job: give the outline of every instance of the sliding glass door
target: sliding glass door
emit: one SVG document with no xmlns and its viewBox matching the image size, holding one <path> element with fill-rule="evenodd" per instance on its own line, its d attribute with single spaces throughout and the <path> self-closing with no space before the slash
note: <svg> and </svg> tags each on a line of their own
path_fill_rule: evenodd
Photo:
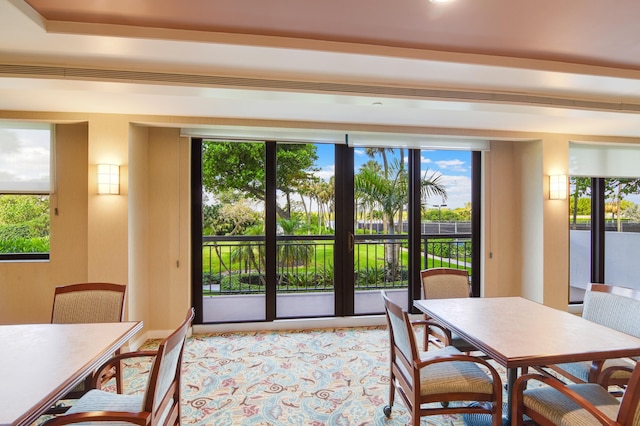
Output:
<svg viewBox="0 0 640 426">
<path fill-rule="evenodd" d="M 194 250 L 194 254 L 202 253 L 200 274 L 194 271 L 194 277 L 201 276 L 203 322 L 264 321 L 266 317 L 267 283 L 267 251 L 265 243 L 266 196 L 267 190 L 264 171 L 266 159 L 264 142 L 201 141 L 198 145 L 201 158 L 201 251 Z"/>
<path fill-rule="evenodd" d="M 471 151 L 434 151 L 394 148 L 354 148 L 344 144 L 285 143 L 273 141 L 246 142 L 194 139 L 193 184 L 193 286 L 194 304 L 201 313 L 199 321 L 204 323 L 262 321 L 282 319 L 380 314 L 384 311 L 379 291 L 384 288 L 405 307 L 411 307 L 413 299 L 419 298 L 419 270 L 425 268 L 442 266 L 471 269 Z"/>
<path fill-rule="evenodd" d="M 368 314 L 382 312 L 380 289 L 385 289 L 391 296 L 405 304 L 407 299 L 409 260 L 407 249 L 408 231 L 407 225 L 409 168 L 406 149 L 385 147 L 356 148 L 357 160 L 354 164 L 354 187 L 355 231 L 354 244 L 355 314 Z"/>
<path fill-rule="evenodd" d="M 284 144 L 278 143 L 276 149 L 276 192 L 275 201 L 272 205 L 276 218 L 276 254 L 275 258 L 276 270 L 276 318 L 328 317 L 334 315 L 335 309 L 334 267 L 335 213 L 335 177 L 332 170 L 335 161 L 333 145 L 307 144 Z"/>
</svg>

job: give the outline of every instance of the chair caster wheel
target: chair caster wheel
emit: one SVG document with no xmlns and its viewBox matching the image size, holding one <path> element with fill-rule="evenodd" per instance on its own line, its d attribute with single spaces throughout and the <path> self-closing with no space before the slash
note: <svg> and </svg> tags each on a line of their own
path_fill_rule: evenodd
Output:
<svg viewBox="0 0 640 426">
<path fill-rule="evenodd" d="M 390 405 L 388 405 L 383 408 L 383 412 L 387 418 L 389 418 L 391 414 L 392 409 Z"/>
</svg>

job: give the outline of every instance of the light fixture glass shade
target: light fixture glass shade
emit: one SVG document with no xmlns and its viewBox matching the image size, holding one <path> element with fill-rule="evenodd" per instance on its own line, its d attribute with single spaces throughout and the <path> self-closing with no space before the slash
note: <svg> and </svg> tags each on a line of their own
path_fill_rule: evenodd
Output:
<svg viewBox="0 0 640 426">
<path fill-rule="evenodd" d="M 567 199 L 567 195 L 568 191 L 567 186 L 567 175 L 549 175 L 549 199 L 556 200 L 563 200 Z"/>
<path fill-rule="evenodd" d="M 107 164 L 98 164 L 97 167 L 98 194 L 116 194 L 116 195 L 120 193 L 119 182 L 119 165 Z"/>
</svg>

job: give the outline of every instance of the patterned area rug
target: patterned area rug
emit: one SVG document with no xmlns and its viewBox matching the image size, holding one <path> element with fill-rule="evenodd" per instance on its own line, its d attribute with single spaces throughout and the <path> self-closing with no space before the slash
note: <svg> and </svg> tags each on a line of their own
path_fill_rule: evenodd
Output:
<svg viewBox="0 0 640 426">
<path fill-rule="evenodd" d="M 195 335 L 187 341 L 183 362 L 183 424 L 228 426 L 233 425 L 270 426 L 287 425 L 321 426 L 360 425 L 405 425 L 410 421 L 407 411 L 397 397 L 391 418 L 387 420 L 382 411 L 388 401 L 389 365 L 388 331 L 383 327 L 335 329 Z M 430 419 L 423 419 L 422 424 L 441 425 L 463 425 L 462 419 L 456 416 L 435 416 Z"/>
<path fill-rule="evenodd" d="M 201 335 L 190 338 L 184 358 L 184 424 L 231 425 L 307 425 L 312 426 L 339 425 L 407 424 L 408 415 L 400 403 L 389 421 L 381 411 L 388 398 L 388 334 L 385 328 L 355 328 L 346 329 Z M 453 419 L 443 420 L 448 425 Z"/>
<path fill-rule="evenodd" d="M 389 381 L 389 350 L 388 333 L 385 327 L 361 327 L 315 330 L 198 334 L 188 338 L 183 358 L 182 403 L 182 425 L 249 426 L 347 426 L 372 425 L 404 425 L 409 423 L 409 416 L 398 395 L 390 418 L 384 417 L 383 408 L 388 403 Z M 139 373 L 149 371 L 149 362 L 142 361 L 124 367 L 125 383 L 132 389 L 143 390 L 147 376 Z M 423 418 L 421 425 L 464 425 L 461 416 L 445 415 Z M 153 349 L 159 341 L 149 341 L 140 349 Z"/>
</svg>

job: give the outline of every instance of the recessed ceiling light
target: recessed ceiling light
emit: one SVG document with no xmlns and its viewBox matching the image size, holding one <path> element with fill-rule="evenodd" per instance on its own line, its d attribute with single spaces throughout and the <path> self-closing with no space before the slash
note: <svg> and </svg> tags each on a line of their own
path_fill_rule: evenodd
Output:
<svg viewBox="0 0 640 426">
<path fill-rule="evenodd" d="M 451 1 L 449 0 L 428 0 L 432 3 L 445 3 Z"/>
</svg>

